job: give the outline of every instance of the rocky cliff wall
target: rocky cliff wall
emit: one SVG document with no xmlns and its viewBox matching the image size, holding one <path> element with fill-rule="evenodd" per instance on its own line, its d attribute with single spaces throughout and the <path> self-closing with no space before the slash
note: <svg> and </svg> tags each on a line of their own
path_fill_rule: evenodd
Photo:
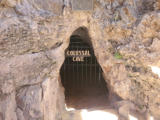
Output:
<svg viewBox="0 0 160 120">
<path fill-rule="evenodd" d="M 106 81 L 110 85 L 110 89 L 124 100 L 123 104 L 127 104 L 128 110 L 132 110 L 133 109 L 145 114 L 146 113 L 150 114 L 158 120 L 160 119 L 160 77 L 156 74 L 152 72 L 153 67 L 159 70 L 160 66 L 160 0 L 94 0 L 93 10 L 87 11 L 80 11 L 72 10 L 72 1 L 68 0 L 0 0 L 0 82 L 0 120 L 58 120 L 61 115 L 60 108 L 64 108 L 60 104 L 65 104 L 63 100 L 59 103 L 59 100 L 64 98 L 63 92 L 59 78 L 59 71 L 64 59 L 64 51 L 68 46 L 70 37 L 75 30 L 80 27 L 87 27 L 96 56 L 103 70 Z M 126 103 L 131 102 L 135 107 Z"/>
</svg>

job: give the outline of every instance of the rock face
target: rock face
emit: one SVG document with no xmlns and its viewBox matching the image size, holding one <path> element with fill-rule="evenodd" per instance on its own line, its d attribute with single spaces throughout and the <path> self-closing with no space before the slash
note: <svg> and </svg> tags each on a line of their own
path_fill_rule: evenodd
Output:
<svg viewBox="0 0 160 120">
<path fill-rule="evenodd" d="M 68 46 L 70 37 L 74 31 L 80 27 L 84 27 L 88 30 L 95 53 L 96 56 L 103 70 L 106 81 L 109 85 L 111 92 L 115 93 L 124 100 L 128 102 L 112 103 L 121 109 L 119 109 L 119 114 L 125 119 L 127 119 L 127 115 L 122 115 L 122 111 L 126 111 L 126 106 L 128 111 L 134 110 L 139 112 L 142 116 L 148 114 L 152 115 L 155 119 L 160 120 L 160 79 L 157 74 L 153 73 L 152 69 L 156 67 L 158 71 L 160 67 L 160 0 L 93 0 L 93 10 L 87 11 L 76 11 L 72 10 L 72 0 L 0 0 L 0 83 L 0 120 L 61 120 L 62 112 L 64 108 L 64 91 L 61 85 L 59 73 L 60 68 L 64 60 L 64 51 Z"/>
</svg>

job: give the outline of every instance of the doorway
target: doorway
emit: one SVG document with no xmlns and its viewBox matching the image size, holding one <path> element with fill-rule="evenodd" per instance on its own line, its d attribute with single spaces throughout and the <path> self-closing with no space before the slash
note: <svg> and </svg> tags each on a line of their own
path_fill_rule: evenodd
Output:
<svg viewBox="0 0 160 120">
<path fill-rule="evenodd" d="M 94 54 L 94 51 L 92 46 L 90 42 L 87 41 L 82 37 L 78 35 L 72 35 L 70 38 L 70 42 L 69 46 L 65 51 L 65 60 L 60 70 L 61 81 L 63 86 L 65 89 L 65 99 L 67 107 L 78 109 L 87 109 L 92 108 L 103 107 L 107 105 L 108 98 L 109 92 L 107 85 L 103 76 L 103 72 Z"/>
</svg>

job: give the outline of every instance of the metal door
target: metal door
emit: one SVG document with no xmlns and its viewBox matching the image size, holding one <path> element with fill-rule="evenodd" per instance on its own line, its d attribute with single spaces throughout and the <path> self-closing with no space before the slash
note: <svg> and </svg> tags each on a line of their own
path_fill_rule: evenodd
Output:
<svg viewBox="0 0 160 120">
<path fill-rule="evenodd" d="M 65 54 L 65 60 L 61 68 L 60 72 L 62 84 L 63 85 L 65 89 L 65 93 L 67 97 L 69 97 L 71 93 L 75 92 L 77 90 L 86 90 L 92 87 L 97 88 L 97 90 L 99 90 L 101 89 L 106 95 L 107 90 L 108 92 L 105 81 L 102 75 L 102 70 L 96 59 L 92 46 L 88 43 L 84 41 L 78 36 L 72 36 L 70 40 L 70 43 L 68 48 L 66 49 Z M 98 89 L 99 87 L 100 89 Z"/>
</svg>

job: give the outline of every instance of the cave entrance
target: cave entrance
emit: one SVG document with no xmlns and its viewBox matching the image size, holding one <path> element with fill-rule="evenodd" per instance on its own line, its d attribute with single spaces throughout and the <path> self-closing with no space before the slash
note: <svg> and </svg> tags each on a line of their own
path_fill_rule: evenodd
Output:
<svg viewBox="0 0 160 120">
<path fill-rule="evenodd" d="M 60 70 L 61 81 L 63 86 L 65 89 L 65 99 L 67 107 L 71 108 L 80 109 L 87 109 L 92 108 L 103 107 L 107 104 L 109 91 L 107 87 L 106 83 L 102 74 L 103 72 L 94 54 L 94 51 L 91 44 L 81 36 L 77 35 L 72 35 L 70 38 L 70 43 L 68 48 L 66 49 L 65 54 L 65 60 Z"/>
</svg>

